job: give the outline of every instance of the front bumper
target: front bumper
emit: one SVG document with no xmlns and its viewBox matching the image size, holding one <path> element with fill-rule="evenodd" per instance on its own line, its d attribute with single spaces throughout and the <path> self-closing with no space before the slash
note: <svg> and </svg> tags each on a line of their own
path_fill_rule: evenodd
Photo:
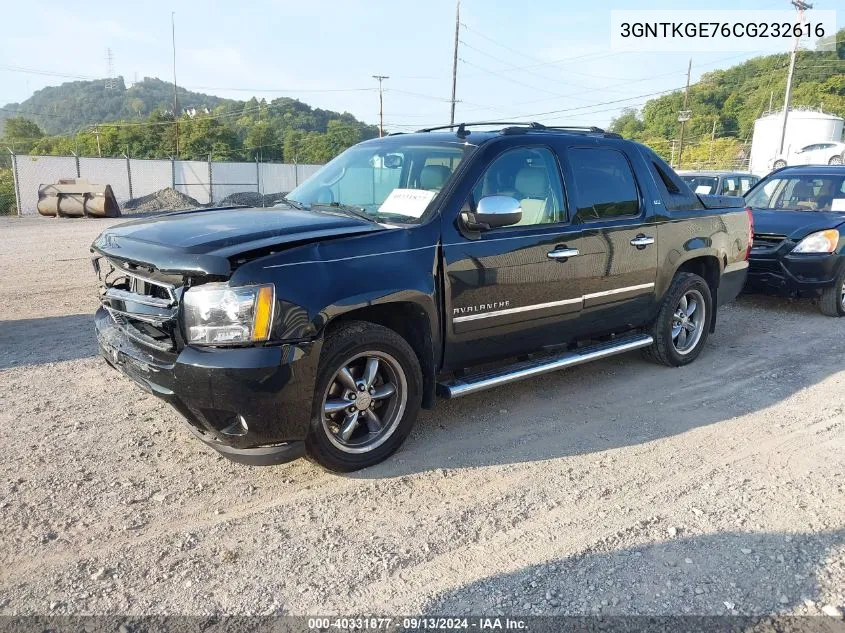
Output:
<svg viewBox="0 0 845 633">
<path fill-rule="evenodd" d="M 177 354 L 148 349 L 136 343 L 122 331 L 104 309 L 100 307 L 95 316 L 95 327 L 100 353 L 111 366 L 119 370 L 144 389 L 168 402 L 184 417 L 194 435 L 225 456 L 237 462 L 256 465 L 278 464 L 300 457 L 304 452 L 304 440 L 309 427 L 320 346 L 320 341 L 272 346 L 242 348 L 205 348 L 187 347 Z"/>
<path fill-rule="evenodd" d="M 836 278 L 844 264 L 843 256 L 837 253 L 819 254 L 789 255 L 795 244 L 788 242 L 775 249 L 752 249 L 749 261 L 748 288 L 789 295 L 816 296 L 824 289 L 834 285 Z"/>
</svg>

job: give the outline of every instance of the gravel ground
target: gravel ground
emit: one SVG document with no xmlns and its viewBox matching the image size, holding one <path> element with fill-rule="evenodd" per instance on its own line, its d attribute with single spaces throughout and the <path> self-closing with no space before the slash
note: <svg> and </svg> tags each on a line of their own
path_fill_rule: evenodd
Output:
<svg viewBox="0 0 845 633">
<path fill-rule="evenodd" d="M 172 210 L 179 210 L 196 208 L 202 206 L 198 201 L 188 195 L 170 188 L 166 188 L 153 193 L 127 201 L 122 207 L 122 212 L 126 215 L 134 215 L 139 213 L 171 209 Z"/>
<path fill-rule="evenodd" d="M 286 194 L 282 192 L 262 194 L 257 192 L 240 192 L 229 195 L 219 202 L 219 206 L 234 205 L 247 205 L 257 207 L 266 207 L 271 206 Z"/>
<path fill-rule="evenodd" d="M 266 469 L 228 463 L 191 437 L 174 411 L 136 387 L 96 357 L 92 325 L 96 287 L 88 259 L 88 243 L 113 220 L 4 219 L 0 219 L 0 437 L 5 452 L 0 469 L 0 614 L 212 614 L 415 613 L 600 614 L 840 613 L 845 606 L 845 321 L 822 317 L 811 302 L 746 296 L 722 311 L 718 330 L 694 365 L 674 370 L 649 364 L 632 354 L 439 405 L 422 415 L 408 443 L 387 463 L 350 476 L 332 476 L 304 460 Z"/>
</svg>

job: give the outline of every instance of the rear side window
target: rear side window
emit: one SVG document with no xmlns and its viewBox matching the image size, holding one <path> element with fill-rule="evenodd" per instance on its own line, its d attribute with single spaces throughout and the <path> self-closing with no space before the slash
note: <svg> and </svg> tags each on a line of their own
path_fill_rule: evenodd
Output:
<svg viewBox="0 0 845 633">
<path fill-rule="evenodd" d="M 573 222 L 585 222 L 635 216 L 640 214 L 640 196 L 631 166 L 624 154 L 618 150 L 607 148 L 571 148 L 568 153 L 574 177 L 574 193 L 576 204 L 576 210 Z"/>
<path fill-rule="evenodd" d="M 638 144 L 638 148 L 651 169 L 656 184 L 666 210 L 670 211 L 695 210 L 703 208 L 702 203 L 687 184 L 680 178 L 668 164 L 648 147 Z"/>
</svg>

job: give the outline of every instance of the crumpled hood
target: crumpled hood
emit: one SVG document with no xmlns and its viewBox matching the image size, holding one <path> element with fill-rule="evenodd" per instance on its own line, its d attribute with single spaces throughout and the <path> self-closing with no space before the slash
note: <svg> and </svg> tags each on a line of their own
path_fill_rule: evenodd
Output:
<svg viewBox="0 0 845 633">
<path fill-rule="evenodd" d="M 385 230 L 381 225 L 337 212 L 283 208 L 239 208 L 235 209 L 203 210 L 172 213 L 125 223 L 107 229 L 92 243 L 92 250 L 113 258 L 147 265 L 165 273 L 201 274 L 227 276 L 231 271 L 228 258 L 249 251 L 279 245 Z"/>
<path fill-rule="evenodd" d="M 797 211 L 779 210 L 752 209 L 754 220 L 754 233 L 765 234 L 783 235 L 796 241 L 802 239 L 812 232 L 828 229 L 836 228 L 845 221 L 845 213 L 838 212 Z"/>
</svg>

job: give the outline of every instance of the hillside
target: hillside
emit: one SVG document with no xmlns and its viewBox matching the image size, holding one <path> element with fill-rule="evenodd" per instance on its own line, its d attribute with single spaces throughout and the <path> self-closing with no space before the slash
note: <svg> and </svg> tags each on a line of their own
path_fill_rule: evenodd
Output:
<svg viewBox="0 0 845 633">
<path fill-rule="evenodd" d="M 785 54 L 757 57 L 730 68 L 706 73 L 690 90 L 688 108 L 693 115 L 686 127 L 685 166 L 692 162 L 710 163 L 710 141 L 714 123 L 716 127 L 712 166 L 729 167 L 742 158 L 745 141 L 750 142 L 754 121 L 770 108 L 781 109 L 783 105 L 789 56 Z M 845 28 L 837 32 L 837 50 L 833 52 L 798 52 L 791 105 L 818 108 L 845 117 Z M 677 139 L 679 130 L 677 116 L 683 105 L 683 91 L 677 91 L 646 102 L 642 110 L 629 109 L 611 123 L 611 130 L 644 142 L 665 156 L 670 156 L 672 139 Z"/>
<path fill-rule="evenodd" d="M 114 89 L 106 89 L 104 80 L 76 81 L 43 88 L 21 103 L 6 104 L 0 112 L 0 122 L 17 115 L 35 122 L 47 134 L 65 134 L 91 124 L 109 121 L 140 119 L 145 118 L 157 110 L 173 111 L 173 88 L 171 84 L 156 78 L 147 78 L 127 88 L 122 77 L 117 77 Z M 220 105 L 233 105 L 239 102 L 178 88 L 177 92 L 180 109 L 192 107 L 213 109 Z"/>
<path fill-rule="evenodd" d="M 293 98 L 239 101 L 179 89 L 178 152 L 175 124 L 172 113 L 172 85 L 155 78 L 146 78 L 128 89 L 120 78 L 114 89 L 106 89 L 103 81 L 77 81 L 39 90 L 23 103 L 9 104 L 0 111 L 0 142 L 19 153 L 68 154 L 72 152 L 82 156 L 119 156 L 125 154 L 139 158 L 164 158 L 177 155 L 186 159 L 247 160 L 289 160 L 318 163 L 325 162 L 350 145 L 378 134 L 377 127 L 363 123 L 350 114 L 314 108 Z"/>
</svg>

